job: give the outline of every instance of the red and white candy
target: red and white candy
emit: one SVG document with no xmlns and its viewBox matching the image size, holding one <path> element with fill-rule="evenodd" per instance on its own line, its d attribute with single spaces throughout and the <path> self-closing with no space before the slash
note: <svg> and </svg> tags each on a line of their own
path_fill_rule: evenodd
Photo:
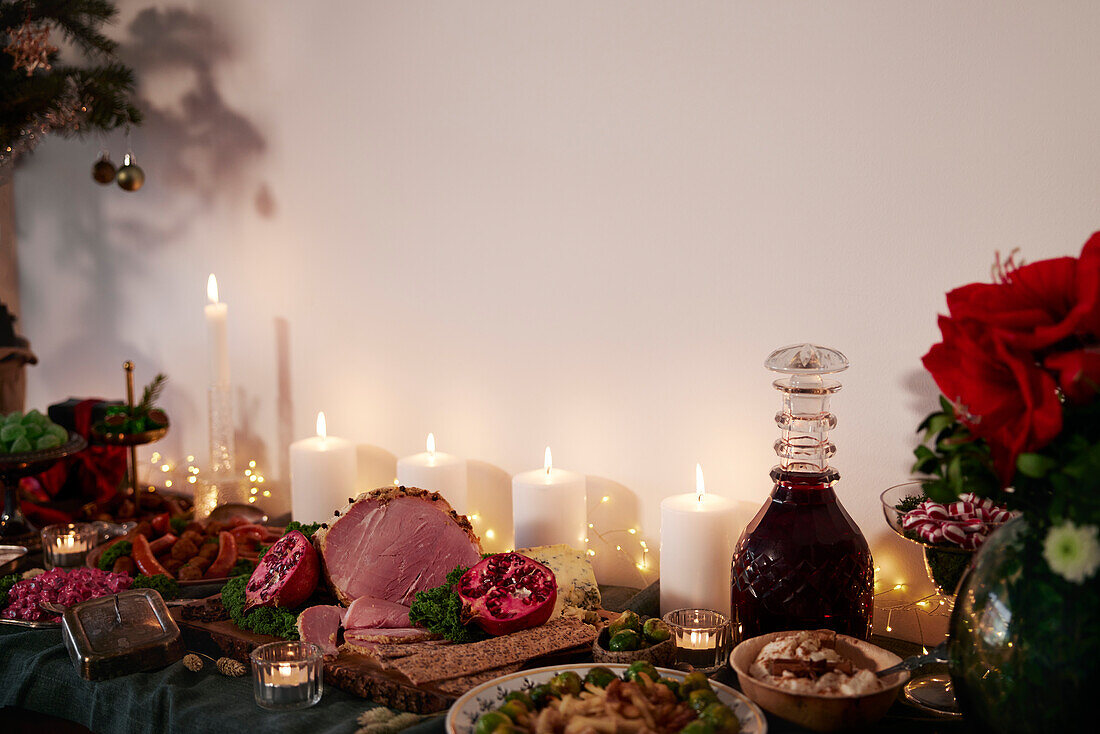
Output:
<svg viewBox="0 0 1100 734">
<path fill-rule="evenodd" d="M 900 518 L 903 529 L 917 534 L 924 541 L 930 543 L 947 542 L 965 549 L 973 550 L 981 546 L 989 533 L 997 526 L 1013 518 L 1015 514 L 994 504 L 990 498 L 980 498 L 971 493 L 962 493 L 957 500 L 946 505 L 928 499 Z"/>
</svg>

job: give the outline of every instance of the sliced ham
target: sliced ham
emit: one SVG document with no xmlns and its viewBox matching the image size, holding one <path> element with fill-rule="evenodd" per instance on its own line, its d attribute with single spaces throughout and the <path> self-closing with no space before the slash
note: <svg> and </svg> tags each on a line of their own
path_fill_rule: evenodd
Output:
<svg viewBox="0 0 1100 734">
<path fill-rule="evenodd" d="M 409 627 L 408 628 L 372 629 L 360 629 L 346 632 L 344 636 L 345 643 L 344 648 L 357 652 L 368 654 L 372 646 L 377 643 L 392 644 L 423 642 L 433 638 L 432 633 L 422 628 Z"/>
<path fill-rule="evenodd" d="M 337 654 L 336 642 L 338 633 L 347 610 L 340 606 L 330 605 L 318 605 L 307 608 L 300 613 L 297 620 L 297 628 L 301 640 L 318 645 L 325 655 Z"/>
<path fill-rule="evenodd" d="M 403 605 L 369 596 L 361 596 L 351 603 L 347 610 L 343 625 L 348 630 L 364 629 L 407 628 L 412 627 L 409 617 L 410 608 Z"/>
<path fill-rule="evenodd" d="M 481 545 L 467 518 L 456 513 L 441 495 L 418 488 L 384 487 L 361 495 L 337 513 L 338 517 L 328 527 L 318 531 L 314 539 L 321 553 L 326 577 L 338 599 L 346 605 L 364 596 L 405 606 L 410 605 L 416 593 L 441 585 L 447 574 L 457 566 L 472 566 L 481 559 Z"/>
</svg>

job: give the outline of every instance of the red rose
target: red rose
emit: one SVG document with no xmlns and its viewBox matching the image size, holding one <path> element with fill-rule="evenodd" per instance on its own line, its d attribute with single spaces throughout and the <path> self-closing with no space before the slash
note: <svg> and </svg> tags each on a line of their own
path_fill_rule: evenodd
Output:
<svg viewBox="0 0 1100 734">
<path fill-rule="evenodd" d="M 953 318 L 976 321 L 1001 332 L 1005 343 L 1016 349 L 1037 350 L 1049 347 L 1071 336 L 1100 337 L 1100 232 L 1096 232 L 1084 245 L 1080 258 L 1063 257 L 1045 260 L 1017 268 L 1006 273 L 1002 283 L 988 284 L 975 283 L 954 290 L 947 294 L 948 308 Z"/>
<path fill-rule="evenodd" d="M 1044 366 L 1058 374 L 1058 382 L 1067 399 L 1073 402 L 1082 403 L 1095 398 L 1100 390 L 1100 352 L 1095 348 L 1058 353 L 1048 356 L 1044 361 Z"/>
<path fill-rule="evenodd" d="M 977 324 L 941 316 L 939 322 L 944 341 L 933 346 L 922 360 L 945 396 L 954 404 L 958 415 L 975 436 L 985 439 L 990 445 L 998 474 L 1007 486 L 1015 472 L 1015 460 L 1020 453 L 1039 449 L 1055 438 L 1062 429 L 1062 411 L 1053 377 L 1025 356 L 1009 348 L 1000 333 Z"/>
</svg>

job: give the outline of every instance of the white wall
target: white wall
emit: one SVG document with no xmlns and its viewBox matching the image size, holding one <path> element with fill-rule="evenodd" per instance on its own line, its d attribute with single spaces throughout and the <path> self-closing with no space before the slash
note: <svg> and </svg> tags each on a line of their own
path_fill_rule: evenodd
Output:
<svg viewBox="0 0 1100 734">
<path fill-rule="evenodd" d="M 16 176 L 24 329 L 43 362 L 30 372 L 30 405 L 43 405 L 68 395 L 118 394 L 123 358 L 137 359 L 140 379 L 162 369 L 173 378 L 167 406 L 176 423 L 163 448 L 168 454 L 205 453 L 205 275 L 216 271 L 230 309 L 234 377 L 249 401 L 248 427 L 263 445 L 269 475 L 279 473 L 275 320 L 288 321 L 294 437 L 310 434 L 317 409 L 326 410 L 332 432 L 404 455 L 420 450 L 429 429 L 445 449 L 514 472 L 537 466 L 548 442 L 560 466 L 617 482 L 629 491 L 598 511 L 604 531 L 633 524 L 657 547 L 660 497 L 693 489 L 695 462 L 702 462 L 711 490 L 759 505 L 768 492 L 778 397 L 761 362 L 774 347 L 809 340 L 842 349 L 853 362 L 835 404 L 841 499 L 869 538 L 884 580 L 913 582 L 912 597 L 928 589 L 916 550 L 890 536 L 877 505 L 880 490 L 907 477 L 916 423 L 933 407 L 935 388 L 918 361 L 938 336 L 934 319 L 949 288 L 988 277 L 994 252 L 1020 247 L 1028 260 L 1074 253 L 1100 222 L 1099 6 L 1094 3 L 915 2 L 739 3 L 587 2 L 156 3 L 148 13 L 128 3 L 118 33 L 141 78 L 151 120 L 132 139 L 150 181 L 137 195 L 96 186 L 88 174 L 98 143 L 49 141 Z M 601 567 L 608 577 L 631 581 L 628 564 Z M 125 144 L 117 134 L 109 140 L 117 161 Z"/>
</svg>

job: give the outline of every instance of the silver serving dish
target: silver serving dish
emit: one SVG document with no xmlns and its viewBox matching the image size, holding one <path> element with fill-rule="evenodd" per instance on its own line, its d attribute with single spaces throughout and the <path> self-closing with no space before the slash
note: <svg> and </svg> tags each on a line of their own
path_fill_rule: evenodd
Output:
<svg viewBox="0 0 1100 734">
<path fill-rule="evenodd" d="M 78 673 L 87 680 L 101 680 L 131 673 L 163 667 L 182 658 L 184 651 L 179 629 L 160 594 L 153 589 L 131 589 L 120 593 L 82 602 L 64 610 L 62 617 L 62 637 Z"/>
<path fill-rule="evenodd" d="M 22 560 L 28 553 L 28 548 L 20 545 L 0 545 L 0 576 L 4 576 L 14 572 Z"/>
</svg>

